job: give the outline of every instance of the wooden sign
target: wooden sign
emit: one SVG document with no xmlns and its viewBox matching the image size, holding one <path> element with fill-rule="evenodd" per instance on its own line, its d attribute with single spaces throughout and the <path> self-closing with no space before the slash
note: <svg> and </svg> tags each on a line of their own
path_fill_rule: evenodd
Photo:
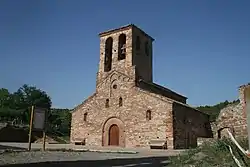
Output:
<svg viewBox="0 0 250 167">
<path fill-rule="evenodd" d="M 29 135 L 28 150 L 31 151 L 31 147 L 32 131 L 34 130 L 43 131 L 43 151 L 45 151 L 45 146 L 46 134 L 45 130 L 46 126 L 46 122 L 47 110 L 42 108 L 39 108 L 32 106 L 31 109 L 30 126 L 29 131 Z"/>
<path fill-rule="evenodd" d="M 33 126 L 33 129 L 36 130 L 41 130 L 41 131 L 45 129 L 46 117 L 46 109 L 38 108 L 35 107 L 34 110 Z"/>
</svg>

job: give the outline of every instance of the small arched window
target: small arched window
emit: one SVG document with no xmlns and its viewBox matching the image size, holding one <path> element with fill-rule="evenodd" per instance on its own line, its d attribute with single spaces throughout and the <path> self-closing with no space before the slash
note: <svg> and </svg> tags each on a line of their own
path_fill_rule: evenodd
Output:
<svg viewBox="0 0 250 167">
<path fill-rule="evenodd" d="M 138 35 L 136 38 L 136 49 L 137 51 L 140 50 L 140 44 L 141 46 L 140 37 Z"/>
<path fill-rule="evenodd" d="M 87 121 L 87 113 L 84 113 L 84 121 Z"/>
<path fill-rule="evenodd" d="M 123 100 L 121 96 L 119 99 L 119 106 L 122 106 L 123 104 Z"/>
<path fill-rule="evenodd" d="M 106 99 L 105 107 L 108 108 L 109 106 L 109 99 Z"/>
<path fill-rule="evenodd" d="M 148 110 L 146 112 L 146 120 L 149 120 L 147 121 L 151 120 L 151 112 L 152 111 Z"/>
</svg>

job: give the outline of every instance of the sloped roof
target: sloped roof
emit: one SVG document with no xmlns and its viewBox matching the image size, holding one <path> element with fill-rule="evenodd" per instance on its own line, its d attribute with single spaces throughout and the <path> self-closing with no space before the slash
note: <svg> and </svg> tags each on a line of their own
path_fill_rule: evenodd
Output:
<svg viewBox="0 0 250 167">
<path fill-rule="evenodd" d="M 139 79 L 138 84 L 139 87 L 143 89 L 146 89 L 154 93 L 159 94 L 163 96 L 169 97 L 170 99 L 169 95 L 171 94 L 174 95 L 178 97 L 186 100 L 188 98 L 178 93 L 167 88 L 162 86 L 155 83 L 150 83 L 145 81 L 141 79 Z M 140 84 L 143 84 L 143 86 L 140 86 Z"/>
</svg>

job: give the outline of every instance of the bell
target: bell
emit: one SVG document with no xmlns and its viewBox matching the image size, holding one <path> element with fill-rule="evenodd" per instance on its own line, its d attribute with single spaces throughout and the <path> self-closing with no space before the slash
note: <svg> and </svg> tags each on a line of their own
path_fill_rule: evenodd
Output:
<svg viewBox="0 0 250 167">
<path fill-rule="evenodd" d="M 126 48 L 126 44 L 123 44 L 121 50 L 122 48 L 122 50 Z"/>
<path fill-rule="evenodd" d="M 126 50 L 124 49 L 123 48 L 121 53 L 124 54 L 126 53 Z"/>
</svg>

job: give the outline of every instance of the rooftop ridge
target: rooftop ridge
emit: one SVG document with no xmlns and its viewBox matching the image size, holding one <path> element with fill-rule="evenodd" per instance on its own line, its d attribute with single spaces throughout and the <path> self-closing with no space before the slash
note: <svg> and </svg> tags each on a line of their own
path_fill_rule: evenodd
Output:
<svg viewBox="0 0 250 167">
<path fill-rule="evenodd" d="M 100 38 L 101 37 L 108 35 L 111 35 L 109 34 L 113 33 L 126 30 L 131 28 L 135 28 L 141 32 L 143 34 L 148 37 L 153 41 L 154 41 L 154 38 L 153 38 L 140 28 L 134 24 L 128 24 L 123 26 L 122 26 L 118 28 L 112 29 L 102 32 L 98 34 Z"/>
</svg>

